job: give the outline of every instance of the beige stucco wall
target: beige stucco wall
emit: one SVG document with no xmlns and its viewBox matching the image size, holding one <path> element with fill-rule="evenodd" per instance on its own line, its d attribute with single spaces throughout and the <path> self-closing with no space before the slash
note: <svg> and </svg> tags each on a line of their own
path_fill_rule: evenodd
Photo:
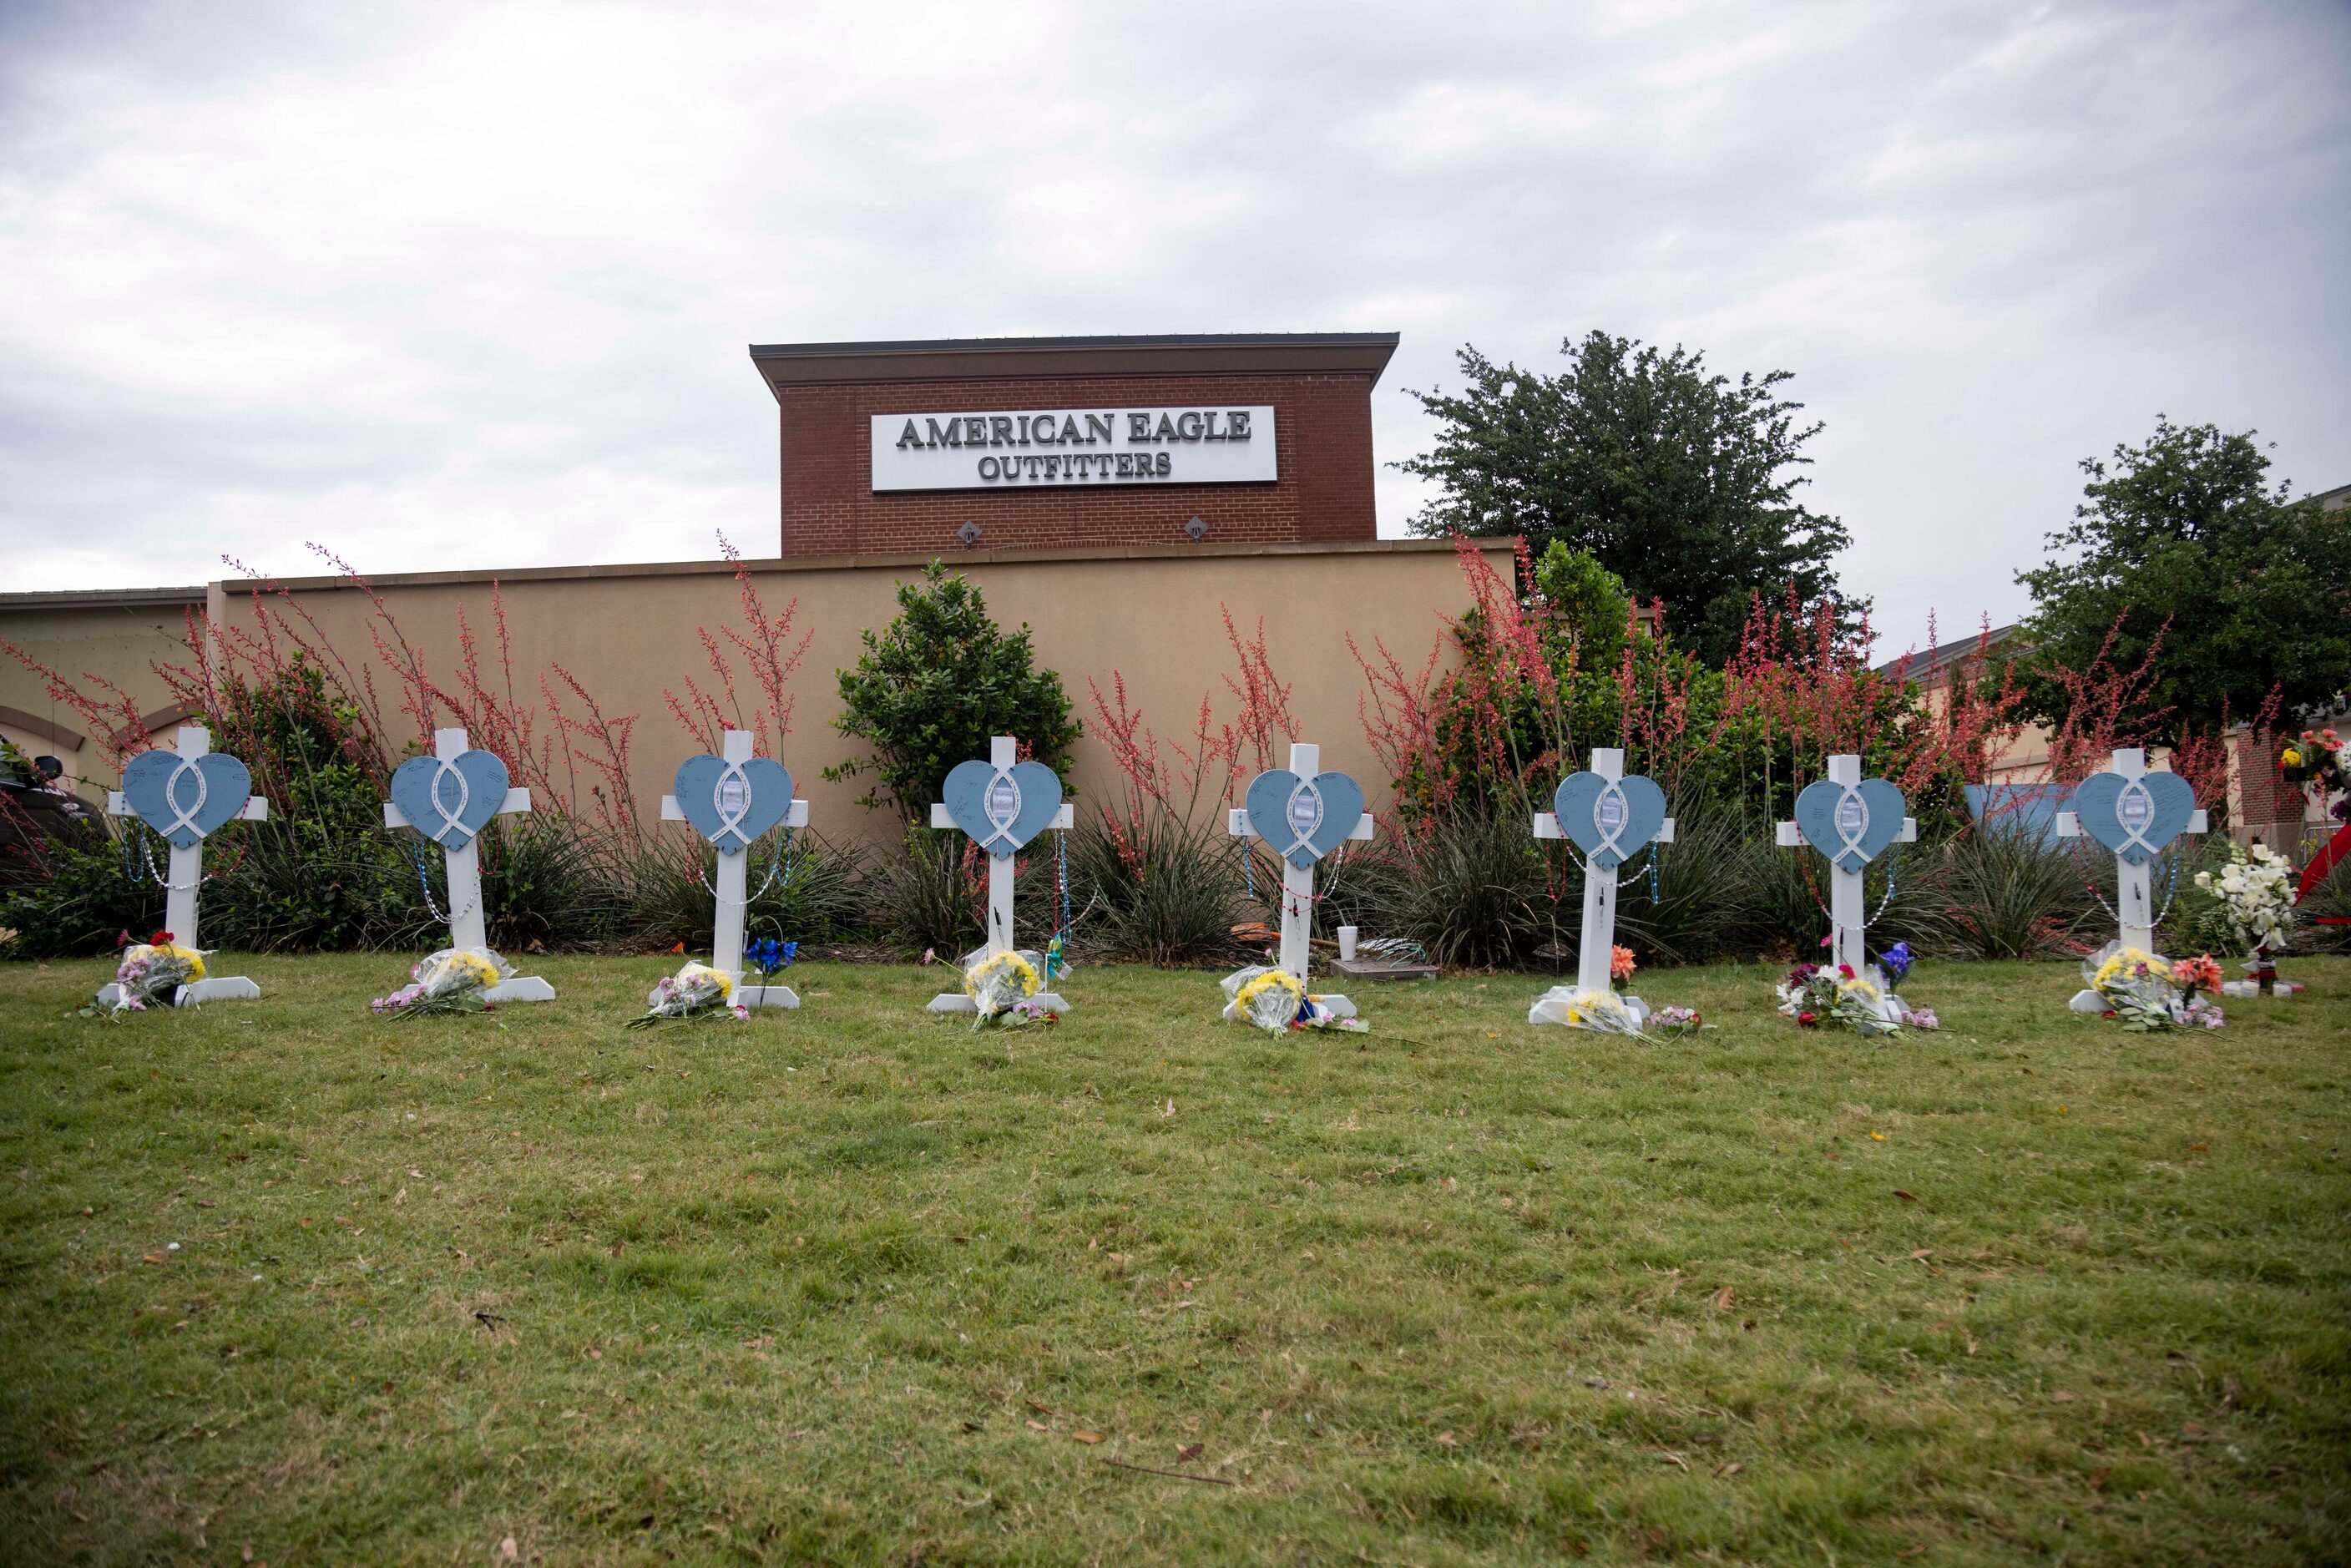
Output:
<svg viewBox="0 0 2351 1568">
<path fill-rule="evenodd" d="M 1163 738 L 1185 736 L 1205 695 L 1223 718 L 1236 706 L 1221 680 L 1234 667 L 1219 609 L 1249 632 L 1262 616 L 1270 656 L 1306 739 L 1322 744 L 1322 765 L 1354 774 L 1376 803 L 1385 801 L 1388 782 L 1370 755 L 1358 711 L 1366 683 L 1346 643 L 1350 632 L 1368 654 L 1379 638 L 1416 670 L 1447 622 L 1468 607 L 1469 591 L 1449 544 L 1416 540 L 1296 546 L 1153 548 L 1063 552 L 974 552 L 950 560 L 982 590 L 999 625 L 1029 624 L 1040 664 L 1060 672 L 1080 715 L 1092 725 L 1088 676 L 1108 688 L 1114 671 Z M 536 697 L 539 672 L 561 664 L 611 713 L 638 716 L 631 760 L 640 805 L 652 810 L 692 743 L 669 714 L 662 691 L 709 676 L 698 631 L 741 625 L 737 583 L 722 562 L 512 572 L 499 575 L 518 686 Z M 821 832 L 894 837 L 895 818 L 855 806 L 856 784 L 825 782 L 820 770 L 857 752 L 830 724 L 839 710 L 834 670 L 854 663 L 861 629 L 883 627 L 895 613 L 895 586 L 920 575 L 918 559 L 752 562 L 754 579 L 771 612 L 797 599 L 797 630 L 814 634 L 792 688 L 799 699 L 785 758 Z M 421 574 L 374 581 L 410 641 L 424 650 L 432 675 L 445 682 L 456 667 L 461 603 L 490 660 L 492 580 L 486 574 Z M 331 579 L 286 584 L 350 659 L 371 658 L 365 597 Z M 119 680 L 136 679 L 160 643 L 105 644 L 91 624 L 79 664 Z M 1116 777 L 1091 736 L 1078 745 L 1072 782 L 1081 801 L 1103 799 Z M 247 601 L 215 586 L 212 604 L 232 622 L 250 621 Z M 0 638 L 32 630 L 25 613 L 0 603 Z M 1495 541 L 1494 566 L 1507 575 L 1509 541 Z M 380 668 L 377 685 L 391 706 L 397 683 Z M 60 645 L 74 634 L 61 621 L 49 635 Z"/>
<path fill-rule="evenodd" d="M 0 642 L 10 643 L 91 690 L 90 675 L 112 681 L 134 699 L 141 716 L 156 715 L 169 704 L 168 690 L 153 670 L 157 663 L 186 664 L 186 612 L 202 604 L 202 593 L 192 590 L 120 593 L 0 595 Z M 37 721 L 29 725 L 0 712 L 0 734 L 31 755 L 58 756 L 68 781 L 92 780 L 97 788 L 118 783 L 104 748 L 73 708 L 54 699 L 41 676 L 0 650 L 0 706 Z"/>
</svg>

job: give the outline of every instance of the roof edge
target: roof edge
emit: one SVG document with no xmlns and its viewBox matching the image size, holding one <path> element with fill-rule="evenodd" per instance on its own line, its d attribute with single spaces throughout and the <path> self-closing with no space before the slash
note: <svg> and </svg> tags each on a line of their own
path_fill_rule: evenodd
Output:
<svg viewBox="0 0 2351 1568">
<path fill-rule="evenodd" d="M 1323 541 L 1204 542 L 1199 544 L 1094 546 L 1046 549 L 968 550 L 747 559 L 740 565 L 758 576 L 861 570 L 918 570 L 935 559 L 953 566 L 1044 566 L 1114 560 L 1317 555 L 1451 553 L 1456 547 L 1450 538 Z M 478 570 L 367 574 L 367 584 L 375 588 L 732 574 L 737 564 L 720 559 Z M 343 590 L 352 586 L 344 577 L 324 576 L 273 580 L 267 586 L 297 591 Z M 1515 551 L 1515 536 L 1474 539 L 1480 551 Z M 231 594 L 263 586 L 253 580 L 232 580 L 219 585 Z"/>
<path fill-rule="evenodd" d="M 786 387 L 941 381 L 991 381 L 1099 377 L 1241 374 L 1361 374 L 1375 384 L 1400 343 L 1400 333 L 1189 334 L 925 340 L 748 345 L 748 356 L 779 399 Z"/>
</svg>

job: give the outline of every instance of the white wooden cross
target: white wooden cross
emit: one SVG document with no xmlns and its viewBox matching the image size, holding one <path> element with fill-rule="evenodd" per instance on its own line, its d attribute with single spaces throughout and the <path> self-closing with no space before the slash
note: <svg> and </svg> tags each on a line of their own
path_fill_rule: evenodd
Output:
<svg viewBox="0 0 2351 1568">
<path fill-rule="evenodd" d="M 748 846 L 730 852 L 722 846 L 718 853 L 712 967 L 726 973 L 737 982 L 731 998 L 740 1006 L 798 1008 L 800 1000 L 790 987 L 779 984 L 745 986 L 742 981 L 747 898 Z M 751 732 L 729 729 L 723 732 L 722 758 L 732 765 L 749 761 L 754 754 L 754 737 Z M 808 801 L 795 797 L 791 801 L 781 825 L 790 829 L 805 828 L 809 819 Z M 662 819 L 667 822 L 688 820 L 674 795 L 664 795 L 662 800 Z"/>
<path fill-rule="evenodd" d="M 2155 920 L 2151 896 L 2151 860 L 2133 863 L 2119 853 L 2116 857 L 2117 879 L 2116 910 L 2120 924 L 2119 937 L 2124 946 L 2152 952 Z M 2111 770 L 2127 780 L 2140 779 L 2147 773 L 2143 748 L 2118 748 L 2111 754 Z M 2056 832 L 2062 839 L 2085 836 L 2077 812 L 2065 810 L 2056 815 Z M 2204 809 L 2193 810 L 2185 832 L 2201 835 L 2209 831 L 2209 816 Z"/>
<path fill-rule="evenodd" d="M 1844 870 L 1831 857 L 1829 867 L 1831 880 L 1830 908 L 1833 940 L 1831 963 L 1851 967 L 1857 975 L 1866 962 L 1864 876 L 1865 869 Z M 1854 754 L 1837 754 L 1829 758 L 1827 777 L 1830 782 L 1849 787 L 1859 785 L 1862 779 L 1860 757 Z M 1778 823 L 1777 842 L 1782 846 L 1801 846 L 1805 842 L 1793 821 Z M 1917 841 L 1917 820 L 1905 816 L 1892 841 L 1905 843 Z"/>
<path fill-rule="evenodd" d="M 1016 856 L 988 856 L 987 864 L 987 955 L 991 957 L 1012 949 Z M 1018 762 L 1018 739 L 1008 736 L 997 736 L 990 738 L 989 767 L 1008 771 Z M 974 999 L 959 991 L 937 995 L 925 1009 L 934 1012 L 977 1011 Z M 1073 808 L 1066 800 L 1041 831 L 1069 831 L 1074 824 Z M 932 805 L 930 821 L 932 828 L 961 831 L 944 802 Z M 1057 1013 L 1069 1011 L 1067 1000 L 1041 988 L 1031 999 L 1038 1005 Z"/>
<path fill-rule="evenodd" d="M 1579 990 L 1609 992 L 1613 985 L 1614 924 L 1620 867 L 1601 868 L 1586 858 L 1577 985 Z M 1623 779 L 1625 751 L 1621 748 L 1594 748 L 1588 770 L 1611 782 Z M 1537 813 L 1533 824 L 1534 836 L 1541 841 L 1570 838 L 1553 812 Z M 1650 841 L 1653 844 L 1675 842 L 1675 821 L 1668 816 Z"/>
<path fill-rule="evenodd" d="M 1310 974 L 1314 867 L 1299 868 L 1284 858 L 1281 862 L 1283 896 L 1281 907 L 1278 967 L 1305 985 Z M 1311 780 L 1320 771 L 1320 744 L 1290 743 L 1288 753 L 1288 770 L 1299 779 Z M 1356 1008 L 1347 997 L 1317 995 L 1314 1001 L 1337 1017 L 1356 1017 Z M 1228 809 L 1228 833 L 1246 839 L 1258 836 L 1249 821 L 1246 808 Z M 1366 810 L 1347 835 L 1349 841 L 1373 839 L 1375 824 L 1373 815 Z"/>
<path fill-rule="evenodd" d="M 460 850 L 443 846 L 452 949 L 487 949 L 479 865 L 479 837 L 475 835 Z M 540 977 L 516 976 L 484 993 L 486 999 L 496 1002 L 554 1000 L 554 988 Z M 435 757 L 444 762 L 451 762 L 468 749 L 467 733 L 462 727 L 434 730 Z M 532 810 L 528 788 L 509 788 L 496 815 L 527 813 Z M 383 809 L 386 828 L 417 827 L 399 807 L 387 800 Z"/>
<path fill-rule="evenodd" d="M 169 852 L 165 925 L 176 945 L 198 950 L 198 894 L 203 879 L 204 837 L 200 834 L 193 844 L 184 848 L 172 844 Z M 258 998 L 260 988 L 246 977 L 209 977 L 180 987 L 173 995 L 174 1005 L 214 999 Z M 210 753 L 210 730 L 198 725 L 179 727 L 174 753 L 188 764 Z M 246 798 L 235 820 L 266 821 L 266 799 L 254 794 Z M 120 790 L 109 792 L 107 810 L 115 817 L 136 816 Z M 99 993 L 101 1005 L 113 1006 L 119 996 L 119 987 L 111 982 Z M 150 823 L 150 827 L 168 836 L 175 823 Z M 166 791 L 177 810 L 176 794 Z"/>
</svg>

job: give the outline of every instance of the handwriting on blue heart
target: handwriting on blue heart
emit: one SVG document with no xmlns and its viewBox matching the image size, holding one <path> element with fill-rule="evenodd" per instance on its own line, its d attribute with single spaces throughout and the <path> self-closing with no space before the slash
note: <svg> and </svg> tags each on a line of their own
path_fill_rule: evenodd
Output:
<svg viewBox="0 0 2351 1568">
<path fill-rule="evenodd" d="M 418 831 L 445 849 L 463 850 L 498 813 L 508 789 L 508 770 L 501 758 L 486 750 L 470 749 L 446 761 L 432 756 L 418 757 L 402 763 L 392 774 L 390 791 L 392 801 Z"/>
<path fill-rule="evenodd" d="M 2144 864 L 2164 850 L 2189 823 L 2196 807 L 2193 787 L 2184 779 L 2171 772 L 2148 772 L 2133 780 L 2109 770 L 2087 777 L 2074 791 L 2073 805 L 2084 830 L 2127 863 Z"/>
<path fill-rule="evenodd" d="M 942 789 L 943 802 L 955 824 L 993 858 L 1008 858 L 1045 830 L 1062 805 L 1062 790 L 1059 778 L 1050 767 L 1032 761 L 1018 762 L 1001 773 L 988 761 L 975 759 L 960 763 L 948 773 Z"/>
<path fill-rule="evenodd" d="M 1667 802 L 1663 790 L 1653 779 L 1636 774 L 1613 783 L 1597 773 L 1583 770 L 1562 779 L 1554 792 L 1554 813 L 1562 830 L 1594 866 L 1604 871 L 1614 871 L 1653 839 L 1666 821 Z"/>
<path fill-rule="evenodd" d="M 685 759 L 675 773 L 674 794 L 689 824 L 723 853 L 738 853 L 783 821 L 790 807 L 795 785 L 785 767 L 771 758 L 755 757 L 732 766 L 720 757 L 702 753 Z"/>
<path fill-rule="evenodd" d="M 1839 869 L 1856 873 L 1886 849 L 1900 832 L 1907 807 L 1899 789 L 1885 779 L 1872 779 L 1849 788 L 1831 780 L 1819 780 L 1806 787 L 1796 799 L 1795 820 L 1802 837 Z"/>
<path fill-rule="evenodd" d="M 177 848 L 188 849 L 243 811 L 250 795 L 251 779 L 247 767 L 233 756 L 216 752 L 184 759 L 175 752 L 158 749 L 141 754 L 125 768 L 122 794 L 138 817 Z"/>
<path fill-rule="evenodd" d="M 1285 768 L 1265 771 L 1251 781 L 1245 794 L 1245 807 L 1251 830 L 1283 859 L 1301 871 L 1335 851 L 1357 826 L 1365 809 L 1362 788 L 1350 776 L 1331 770 L 1316 774 L 1310 781 Z"/>
</svg>

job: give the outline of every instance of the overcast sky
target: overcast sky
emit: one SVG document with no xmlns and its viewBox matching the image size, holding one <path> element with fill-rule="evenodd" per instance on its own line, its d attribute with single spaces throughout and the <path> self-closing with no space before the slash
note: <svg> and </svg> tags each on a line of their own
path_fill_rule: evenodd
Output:
<svg viewBox="0 0 2351 1568">
<path fill-rule="evenodd" d="M 2351 6 L 2330 5 L 46 5 L 6 0 L 0 36 L 0 588 L 134 586 L 221 577 L 223 555 L 291 574 L 314 539 L 375 570 L 707 558 L 721 528 L 756 555 L 777 549 L 774 403 L 744 354 L 748 342 L 1040 333 L 1392 329 L 1404 345 L 1373 399 L 1383 465 L 1424 448 L 1429 427 L 1403 389 L 1454 385 L 1458 346 L 1552 369 L 1562 340 L 1594 328 L 1700 349 L 1722 371 L 1781 369 L 1820 421 L 1812 502 L 1851 528 L 1846 581 L 1876 598 L 1892 647 L 2024 607 L 2011 577 L 2079 496 L 2075 461 L 2174 419 L 2259 428 L 2301 490 L 2351 483 Z M 1381 531 L 1401 535 L 1423 492 L 1383 466 Z"/>
</svg>

